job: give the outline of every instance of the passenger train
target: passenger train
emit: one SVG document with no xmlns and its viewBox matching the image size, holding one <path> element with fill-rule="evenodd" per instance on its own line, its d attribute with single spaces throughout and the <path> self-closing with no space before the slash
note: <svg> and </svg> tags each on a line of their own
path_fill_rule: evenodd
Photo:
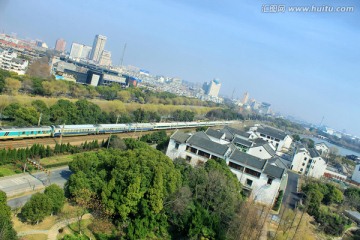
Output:
<svg viewBox="0 0 360 240">
<path fill-rule="evenodd" d="M 67 136 L 84 135 L 99 134 L 114 133 L 129 132 L 144 131 L 159 130 L 163 129 L 165 130 L 170 129 L 189 128 L 207 126 L 227 125 L 231 123 L 231 121 L 213 121 L 209 122 L 179 122 L 157 123 L 140 123 L 118 124 L 110 124 L 76 125 L 58 125 L 35 127 L 0 127 L 0 140 L 30 138 L 53 137 Z"/>
</svg>

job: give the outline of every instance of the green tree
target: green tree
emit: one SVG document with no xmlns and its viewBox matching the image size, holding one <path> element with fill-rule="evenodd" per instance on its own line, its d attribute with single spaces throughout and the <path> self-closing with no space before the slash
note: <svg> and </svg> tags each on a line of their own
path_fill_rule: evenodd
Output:
<svg viewBox="0 0 360 240">
<path fill-rule="evenodd" d="M 30 199 L 24 206 L 21 211 L 21 216 L 27 221 L 33 224 L 37 224 L 41 221 L 47 216 L 51 214 L 53 207 L 53 205 L 50 198 L 46 195 L 41 193 L 35 193 Z"/>
<path fill-rule="evenodd" d="M 36 110 L 37 112 L 42 114 L 41 121 L 41 125 L 49 125 L 51 124 L 50 119 L 50 111 L 45 102 L 41 100 L 36 100 L 31 103 L 31 104 Z"/>
<path fill-rule="evenodd" d="M 86 101 L 88 100 L 82 99 L 84 100 L 79 100 L 75 103 L 77 110 L 78 119 L 78 123 L 82 124 L 84 123 L 89 124 L 93 124 L 98 123 L 101 118 L 102 114 L 102 112 L 99 106 L 93 103 Z"/>
<path fill-rule="evenodd" d="M 78 121 L 78 116 L 77 109 L 76 105 L 71 102 L 68 100 L 64 100 L 60 99 L 62 100 L 58 100 L 56 104 L 50 107 L 50 119 L 53 123 L 58 124 L 64 124 L 62 123 L 71 124 L 76 124 Z"/>
<path fill-rule="evenodd" d="M 52 203 L 52 213 L 56 214 L 60 212 L 65 202 L 65 199 L 64 190 L 57 185 L 55 184 L 53 184 L 45 188 L 44 194 L 49 197 Z"/>
<path fill-rule="evenodd" d="M 7 200 L 6 193 L 2 191 L 0 191 L 0 239 L 14 240 L 18 239 L 15 230 L 13 229 L 13 225 L 11 219 L 11 210 L 9 206 L 7 204 Z"/>
<path fill-rule="evenodd" d="M 148 238 L 153 232 L 159 236 L 165 236 L 167 233 L 167 224 L 166 217 L 163 212 L 164 204 L 165 199 L 177 189 L 180 185 L 181 179 L 179 171 L 176 170 L 171 160 L 158 151 L 155 150 L 143 143 L 136 144 L 134 140 L 126 140 L 129 150 L 123 151 L 116 149 L 111 149 L 104 151 L 93 152 L 79 155 L 70 163 L 70 168 L 73 173 L 68 182 L 67 187 L 69 194 L 74 197 L 80 189 L 87 189 L 96 194 L 101 201 L 107 213 L 111 214 L 117 221 L 124 223 L 129 223 L 128 228 L 124 229 L 127 232 L 130 239 Z"/>
<path fill-rule="evenodd" d="M 301 139 L 299 135 L 297 134 L 293 134 L 295 135 L 292 135 L 293 140 L 296 141 L 300 141 Z"/>
</svg>

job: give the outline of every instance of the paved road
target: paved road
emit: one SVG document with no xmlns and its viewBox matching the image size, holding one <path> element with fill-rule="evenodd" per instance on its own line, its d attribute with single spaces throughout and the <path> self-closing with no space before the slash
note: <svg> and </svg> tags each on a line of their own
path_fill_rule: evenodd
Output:
<svg viewBox="0 0 360 240">
<path fill-rule="evenodd" d="M 295 209 L 296 206 L 298 201 L 299 201 L 299 197 L 297 195 L 297 187 L 299 176 L 299 175 L 293 172 L 289 171 L 288 172 L 288 180 L 286 189 L 284 194 L 282 206 L 282 210 L 286 208 L 293 209 Z"/>
<path fill-rule="evenodd" d="M 9 177 L 0 178 L 0 190 L 4 191 L 7 195 L 9 197 L 25 193 L 26 192 L 32 192 L 35 190 L 43 189 L 46 186 L 53 183 L 63 187 L 69 177 L 70 177 L 71 173 L 67 165 L 66 167 L 63 167 L 51 170 L 51 173 L 49 179 L 44 172 L 39 172 L 31 175 L 30 173 L 21 174 Z M 11 207 L 17 207 L 24 204 L 31 196 L 31 194 L 24 196 L 18 198 L 9 200 L 8 203 Z"/>
</svg>

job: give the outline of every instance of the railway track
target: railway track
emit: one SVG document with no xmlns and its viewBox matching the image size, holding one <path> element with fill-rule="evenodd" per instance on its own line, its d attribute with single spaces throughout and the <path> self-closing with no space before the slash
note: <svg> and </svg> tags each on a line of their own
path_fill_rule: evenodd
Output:
<svg viewBox="0 0 360 240">
<path fill-rule="evenodd" d="M 12 140 L 0 141 L 0 149 L 14 149 L 31 147 L 32 145 L 37 144 L 53 147 L 58 143 L 60 143 L 60 138 L 54 138 L 50 137 L 48 138 L 22 139 L 23 140 Z M 63 137 L 61 141 L 64 144 L 70 143 L 71 145 L 75 145 L 77 146 L 87 141 L 87 142 L 95 140 L 99 140 L 99 144 L 103 140 L 107 140 L 110 134 L 100 134 L 96 135 L 73 136 Z M 110 135 L 116 135 L 122 138 L 137 138 L 149 133 L 154 132 L 160 130 L 155 130 L 151 131 L 129 132 L 118 133 L 114 133 Z M 169 130 L 166 130 L 167 135 L 169 135 L 175 131 L 177 131 L 173 129 Z M 196 129 L 194 128 L 188 128 L 186 130 Z"/>
</svg>

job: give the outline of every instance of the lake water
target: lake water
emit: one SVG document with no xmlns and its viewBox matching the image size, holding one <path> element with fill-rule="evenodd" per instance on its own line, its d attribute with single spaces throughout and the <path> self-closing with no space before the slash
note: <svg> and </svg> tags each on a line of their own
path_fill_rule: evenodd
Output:
<svg viewBox="0 0 360 240">
<path fill-rule="evenodd" d="M 331 147 L 335 147 L 339 150 L 339 154 L 343 156 L 349 155 L 353 155 L 360 156 L 360 153 L 335 145 L 323 139 L 318 138 L 310 136 L 304 135 L 299 136 L 302 138 L 307 138 L 311 139 L 316 143 L 314 144 L 324 142 L 329 148 Z"/>
</svg>

